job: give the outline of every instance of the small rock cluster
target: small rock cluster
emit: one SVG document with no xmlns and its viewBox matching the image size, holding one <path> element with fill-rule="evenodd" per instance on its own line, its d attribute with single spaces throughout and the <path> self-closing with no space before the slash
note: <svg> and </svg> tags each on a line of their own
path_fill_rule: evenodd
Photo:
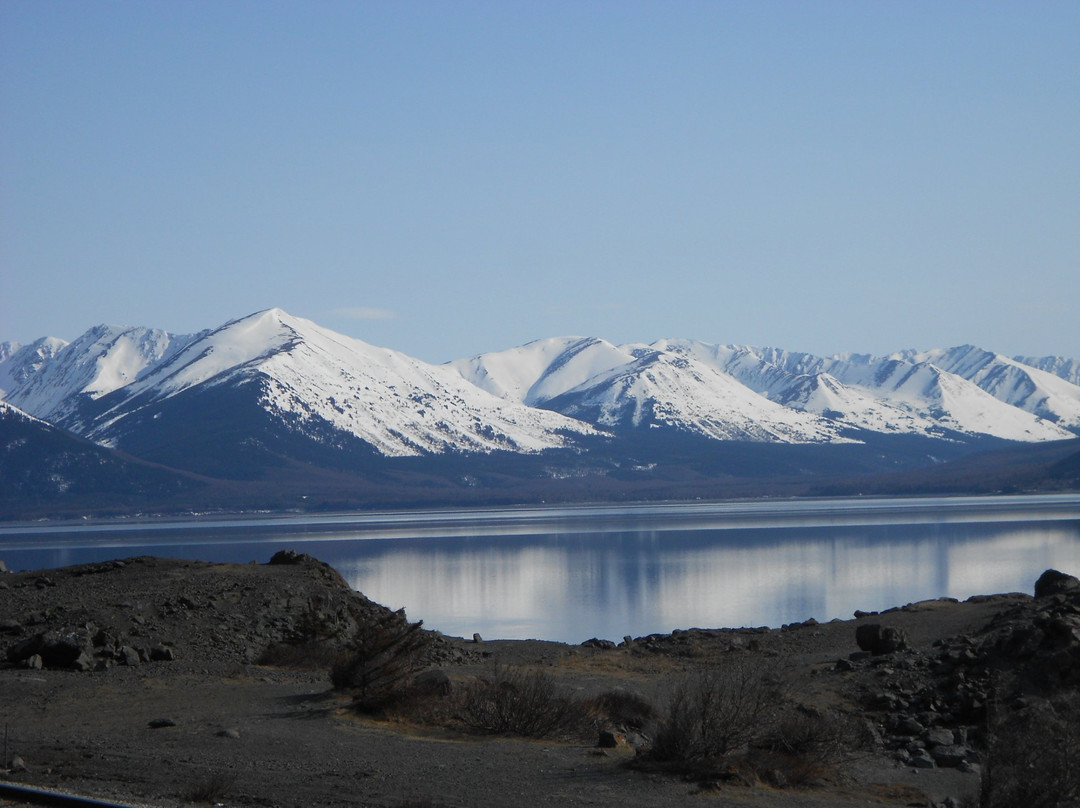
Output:
<svg viewBox="0 0 1080 808">
<path fill-rule="evenodd" d="M 173 649 L 165 644 L 133 646 L 102 629 L 95 629 L 91 624 L 80 628 L 41 632 L 17 642 L 8 648 L 6 655 L 8 662 L 32 669 L 52 668 L 71 669 L 79 671 L 104 670 L 116 664 L 134 667 L 146 662 L 173 661 L 176 657 Z"/>
<path fill-rule="evenodd" d="M 1002 612 L 976 635 L 963 635 L 935 641 L 929 654 L 910 649 L 906 634 L 900 629 L 878 624 L 860 624 L 855 632 L 860 651 L 836 662 L 836 670 L 871 672 L 878 685 L 866 693 L 866 705 L 875 717 L 886 748 L 895 751 L 899 760 L 915 768 L 953 767 L 972 772 L 981 763 L 987 723 L 997 713 L 1021 710 L 1058 693 L 1080 686 L 1080 580 L 1050 569 L 1038 580 L 1035 599 Z"/>
</svg>

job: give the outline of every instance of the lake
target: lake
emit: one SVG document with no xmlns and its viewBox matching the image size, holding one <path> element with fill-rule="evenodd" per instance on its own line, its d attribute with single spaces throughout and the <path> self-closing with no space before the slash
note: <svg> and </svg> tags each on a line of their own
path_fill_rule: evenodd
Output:
<svg viewBox="0 0 1080 808">
<path fill-rule="evenodd" d="M 448 634 L 492 638 L 540 638 L 577 643 L 594 636 L 611 639 L 692 627 L 776 626 L 813 617 L 822 621 L 925 599 L 1013 591 L 1031 592 L 1037 576 L 1050 567 L 1080 576 L 1080 495 L 899 499 L 877 498 L 505 508 L 224 519 L 146 520 L 0 527 L 0 557 L 11 570 L 48 568 L 146 554 L 213 561 L 264 562 L 279 549 L 294 548 L 332 564 L 356 590 Z"/>
</svg>

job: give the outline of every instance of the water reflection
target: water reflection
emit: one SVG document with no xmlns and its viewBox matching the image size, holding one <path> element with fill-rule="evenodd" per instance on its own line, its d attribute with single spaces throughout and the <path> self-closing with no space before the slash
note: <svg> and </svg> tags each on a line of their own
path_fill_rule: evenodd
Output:
<svg viewBox="0 0 1080 808">
<path fill-rule="evenodd" d="M 142 554 L 231 562 L 264 561 L 278 549 L 297 548 L 329 562 L 366 595 L 448 634 L 543 638 L 578 642 L 594 635 L 611 639 L 694 626 L 779 625 L 812 617 L 822 620 L 850 616 L 855 609 L 877 610 L 921 599 L 1005 591 L 1031 591 L 1035 578 L 1050 566 L 1080 575 L 1080 496 L 964 500 L 852 500 L 827 502 L 699 504 L 354 515 L 325 517 L 148 524 L 0 530 L 0 557 L 12 569 L 49 567 Z"/>
<path fill-rule="evenodd" d="M 602 536 L 559 536 L 521 541 L 448 540 L 422 546 L 397 542 L 337 561 L 336 566 L 354 586 L 376 600 L 407 612 L 450 634 L 559 639 L 576 643 L 593 635 L 612 639 L 694 626 L 778 625 L 812 617 L 822 620 L 850 616 L 855 609 L 877 610 L 921 599 L 1005 591 L 1030 591 L 1035 578 L 1048 566 L 1080 573 L 1080 523 L 1044 525 L 968 526 L 961 528 L 890 527 L 814 529 L 764 536 L 759 531 L 704 535 L 684 532 L 617 534 Z"/>
</svg>

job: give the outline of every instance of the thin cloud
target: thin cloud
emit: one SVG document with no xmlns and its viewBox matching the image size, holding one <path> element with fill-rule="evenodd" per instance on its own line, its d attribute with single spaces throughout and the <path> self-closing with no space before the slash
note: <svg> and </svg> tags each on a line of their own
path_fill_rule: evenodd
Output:
<svg viewBox="0 0 1080 808">
<path fill-rule="evenodd" d="M 359 320 L 378 320 L 395 319 L 397 316 L 396 312 L 386 309 L 367 307 L 343 307 L 333 310 L 336 316 Z"/>
</svg>

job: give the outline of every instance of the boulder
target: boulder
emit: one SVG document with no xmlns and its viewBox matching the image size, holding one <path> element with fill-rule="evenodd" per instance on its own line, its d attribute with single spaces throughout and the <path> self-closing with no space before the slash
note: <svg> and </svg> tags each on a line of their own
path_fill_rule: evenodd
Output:
<svg viewBox="0 0 1080 808">
<path fill-rule="evenodd" d="M 859 625 L 856 629 L 856 641 L 860 649 L 875 655 L 885 654 L 907 649 L 909 646 L 907 633 L 902 629 L 874 623 Z"/>
<path fill-rule="evenodd" d="M 1053 569 L 1047 569 L 1036 582 L 1034 591 L 1036 599 L 1050 597 L 1059 594 L 1070 595 L 1080 595 L 1080 579 Z"/>
<path fill-rule="evenodd" d="M 90 643 L 85 631 L 42 632 L 12 645 L 7 652 L 8 662 L 19 663 L 36 655 L 40 657 L 45 667 L 56 668 L 74 667 L 84 654 L 88 656 L 91 652 Z"/>
<path fill-rule="evenodd" d="M 600 730 L 598 736 L 597 748 L 616 748 L 618 745 L 618 738 L 615 733 L 609 730 Z"/>
<path fill-rule="evenodd" d="M 955 768 L 965 761 L 965 750 L 961 747 L 953 745 L 947 745 L 945 746 L 937 746 L 930 750 L 930 754 L 937 766 L 943 768 Z"/>
</svg>

